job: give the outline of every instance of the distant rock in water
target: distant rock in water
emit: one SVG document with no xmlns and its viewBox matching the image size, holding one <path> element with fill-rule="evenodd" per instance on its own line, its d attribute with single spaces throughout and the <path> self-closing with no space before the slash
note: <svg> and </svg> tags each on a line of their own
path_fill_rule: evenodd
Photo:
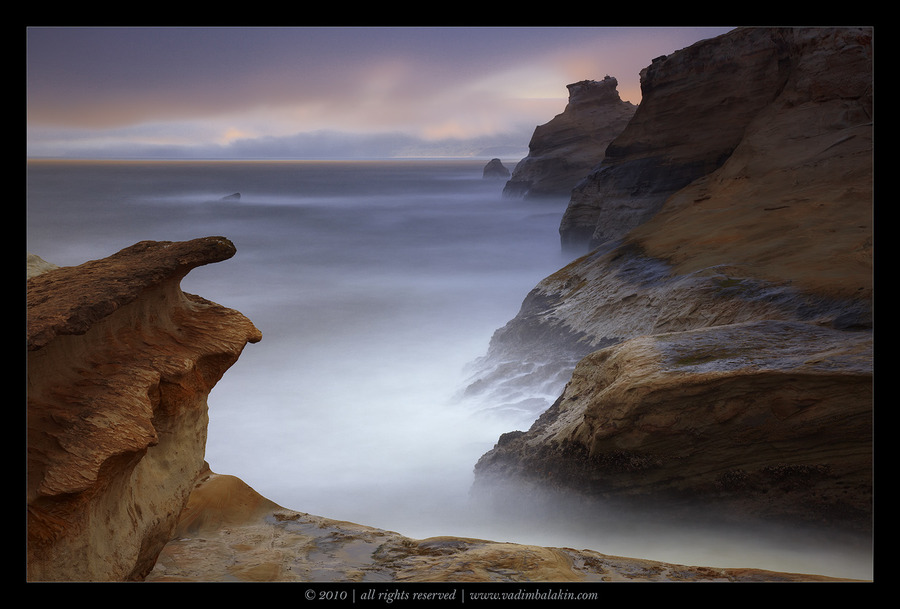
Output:
<svg viewBox="0 0 900 609">
<path fill-rule="evenodd" d="M 568 85 L 569 99 L 565 110 L 547 123 L 536 128 L 529 144 L 529 154 L 517 164 L 503 192 L 506 197 L 568 197 L 574 187 L 602 161 L 608 144 L 623 131 L 637 109 L 635 105 L 620 99 L 615 78 L 607 76 L 601 81 L 586 80 Z"/>
<path fill-rule="evenodd" d="M 510 177 L 510 171 L 504 166 L 499 158 L 494 158 L 484 167 L 483 174 L 483 178 L 490 179 L 496 179 L 500 178 L 505 179 Z"/>
<path fill-rule="evenodd" d="M 241 196 L 242 195 L 238 192 L 222 197 L 220 200 L 225 201 L 236 201 L 240 200 Z"/>
</svg>

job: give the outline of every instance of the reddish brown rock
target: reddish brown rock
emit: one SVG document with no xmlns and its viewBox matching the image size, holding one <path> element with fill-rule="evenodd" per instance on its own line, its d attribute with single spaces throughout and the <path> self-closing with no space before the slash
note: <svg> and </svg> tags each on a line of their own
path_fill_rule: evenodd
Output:
<svg viewBox="0 0 900 609">
<path fill-rule="evenodd" d="M 241 314 L 180 290 L 180 280 L 193 268 L 232 257 L 236 249 L 226 238 L 213 237 L 184 242 L 141 242 L 102 260 L 50 270 L 29 279 L 27 287 L 28 403 L 28 460 L 27 467 L 28 545 L 27 579 L 34 581 L 101 581 L 139 579 L 151 569 L 159 551 L 168 540 L 204 461 L 208 392 L 236 360 L 247 343 L 260 341 L 261 333 Z"/>
</svg>

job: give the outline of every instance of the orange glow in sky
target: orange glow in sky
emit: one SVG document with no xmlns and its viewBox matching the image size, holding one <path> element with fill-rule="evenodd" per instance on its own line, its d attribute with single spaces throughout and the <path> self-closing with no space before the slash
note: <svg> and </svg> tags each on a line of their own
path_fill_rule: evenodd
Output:
<svg viewBox="0 0 900 609">
<path fill-rule="evenodd" d="M 28 28 L 27 33 L 27 147 L 29 156 L 138 155 L 233 155 L 236 144 L 252 144 L 253 154 L 265 155 L 265 143 L 299 142 L 305 134 L 340 133 L 344 136 L 398 134 L 427 140 L 493 137 L 525 150 L 533 128 L 548 121 L 565 108 L 570 82 L 616 76 L 622 99 L 640 102 L 639 72 L 655 57 L 726 32 L 732 28 L 428 28 Z"/>
</svg>

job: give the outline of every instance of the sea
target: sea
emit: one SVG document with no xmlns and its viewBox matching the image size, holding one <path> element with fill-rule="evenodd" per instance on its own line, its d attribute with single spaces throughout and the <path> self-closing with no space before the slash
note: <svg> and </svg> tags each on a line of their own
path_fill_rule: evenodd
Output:
<svg viewBox="0 0 900 609">
<path fill-rule="evenodd" d="M 867 579 L 872 577 L 871 547 L 822 533 L 673 530 L 645 522 L 629 523 L 566 510 L 526 509 L 496 513 L 471 497 L 474 464 L 506 431 L 527 430 L 541 412 L 482 403 L 464 394 L 476 361 L 486 354 L 492 334 L 516 315 L 526 295 L 540 280 L 571 261 L 560 248 L 558 229 L 567 199 L 534 201 L 503 197 L 504 181 L 482 177 L 487 158 L 386 160 L 258 161 L 74 161 L 31 160 L 26 163 L 26 250 L 53 264 L 68 267 L 108 256 L 141 240 L 179 241 L 208 236 L 226 236 L 238 249 L 233 259 L 191 270 L 181 288 L 243 313 L 262 331 L 263 341 L 248 346 L 210 393 L 206 459 L 215 473 L 238 476 L 265 497 L 288 509 L 398 532 L 413 538 L 449 535 L 572 548 L 693 565 L 756 568 Z M 564 387 L 551 388 L 535 402 L 553 400 Z M 511 170 L 518 159 L 502 159 Z"/>
</svg>

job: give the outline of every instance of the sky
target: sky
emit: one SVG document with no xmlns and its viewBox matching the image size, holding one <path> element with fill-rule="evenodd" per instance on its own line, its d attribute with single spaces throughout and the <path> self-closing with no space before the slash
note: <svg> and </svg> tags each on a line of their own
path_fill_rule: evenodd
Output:
<svg viewBox="0 0 900 609">
<path fill-rule="evenodd" d="M 568 83 L 615 76 L 622 99 L 640 103 L 639 72 L 654 59 L 731 30 L 725 27 L 434 27 L 31 27 L 26 29 L 26 155 L 31 158 L 352 158 L 420 156 L 501 156 L 526 151 L 532 131 L 565 109 Z"/>
</svg>

